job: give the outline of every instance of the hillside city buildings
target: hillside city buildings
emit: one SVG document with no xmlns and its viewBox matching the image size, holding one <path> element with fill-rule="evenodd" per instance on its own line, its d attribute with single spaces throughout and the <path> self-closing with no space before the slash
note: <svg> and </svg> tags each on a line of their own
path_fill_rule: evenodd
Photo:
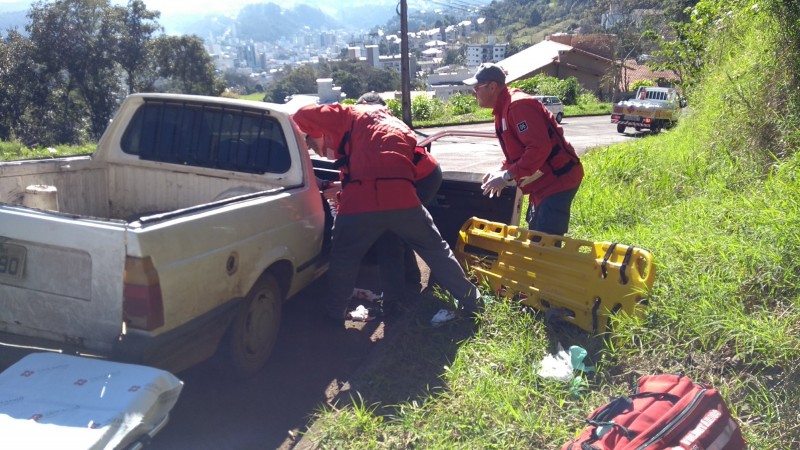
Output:
<svg viewBox="0 0 800 450">
<path fill-rule="evenodd" d="M 388 35 L 378 32 L 356 34 L 344 31 L 303 29 L 293 37 L 286 37 L 274 43 L 243 41 L 238 37 L 235 25 L 222 36 L 206 36 L 206 47 L 218 71 L 223 72 L 232 71 L 249 76 L 260 83 L 266 84 L 279 77 L 286 66 L 294 67 L 339 59 L 358 60 L 375 68 L 401 71 L 400 35 Z M 483 62 L 498 62 L 505 58 L 509 43 L 498 43 L 493 35 L 484 43 L 467 43 L 482 31 L 483 18 L 462 21 L 455 25 L 416 32 L 408 34 L 409 56 L 409 72 L 413 77 L 424 79 L 436 96 L 445 99 L 456 92 L 467 92 L 468 88 L 461 81 L 470 77 L 476 67 Z M 444 62 L 447 51 L 459 51 L 466 45 L 466 63 L 458 68 L 446 67 Z"/>
<path fill-rule="evenodd" d="M 425 95 L 447 101 L 451 95 L 460 93 L 469 94 L 472 90 L 462 82 L 472 76 L 477 66 L 485 62 L 499 63 L 508 73 L 507 81 L 511 82 L 541 74 L 563 79 L 575 77 L 582 87 L 602 99 L 608 99 L 614 90 L 613 85 L 617 82 L 617 91 L 626 91 L 628 86 L 637 79 L 659 76 L 668 79 L 672 76 L 668 73 L 651 74 L 646 67 L 633 61 L 613 62 L 614 37 L 610 35 L 555 34 L 508 57 L 508 43 L 498 41 L 484 26 L 484 18 L 471 18 L 453 25 L 408 34 L 409 58 L 409 72 L 413 79 L 424 79 L 426 87 Z M 291 37 L 285 37 L 274 43 L 240 41 L 234 26 L 222 36 L 206 38 L 207 48 L 219 72 L 234 71 L 249 76 L 257 82 L 265 85 L 278 78 L 288 65 L 295 67 L 342 59 L 357 60 L 374 68 L 401 71 L 401 36 L 384 34 L 380 31 L 358 33 L 330 30 L 313 30 L 307 27 Z M 331 79 L 323 79 L 320 85 L 320 95 L 345 96 L 333 86 Z M 445 65 L 447 51 L 464 52 L 461 65 Z M 622 77 L 612 75 L 617 67 L 621 67 Z"/>
</svg>

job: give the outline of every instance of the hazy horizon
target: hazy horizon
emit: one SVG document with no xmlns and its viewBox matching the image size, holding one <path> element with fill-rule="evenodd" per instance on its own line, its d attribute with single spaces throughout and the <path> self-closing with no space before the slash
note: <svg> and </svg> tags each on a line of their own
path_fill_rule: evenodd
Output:
<svg viewBox="0 0 800 450">
<path fill-rule="evenodd" d="M 342 20 L 342 12 L 349 8 L 360 7 L 379 8 L 384 9 L 390 6 L 393 10 L 397 0 L 353 0 L 333 2 L 329 0 L 230 0 L 221 2 L 217 0 L 143 0 L 147 8 L 152 11 L 158 11 L 162 14 L 158 20 L 167 34 L 184 34 L 187 23 L 191 23 L 210 15 L 222 15 L 234 18 L 246 5 L 255 4 L 273 3 L 284 9 L 290 9 L 298 5 L 303 4 L 316 8 L 336 20 Z M 11 13 L 27 12 L 35 0 L 0 0 L 0 14 Z M 447 5 L 451 0 L 407 0 L 410 10 L 442 9 L 447 10 Z M 488 3 L 492 0 L 452 0 L 457 2 L 456 9 L 460 9 L 467 5 L 477 8 Z M 113 5 L 127 5 L 128 0 L 110 0 Z M 374 25 L 380 25 L 386 22 L 377 21 Z M 13 25 L 20 25 L 14 22 Z"/>
<path fill-rule="evenodd" d="M 378 4 L 395 3 L 395 0 L 352 0 L 344 2 L 337 2 L 334 6 L 327 0 L 230 0 L 221 2 L 217 0 L 143 0 L 148 9 L 170 14 L 186 12 L 198 14 L 228 12 L 236 12 L 248 4 L 259 3 L 274 3 L 284 8 L 291 8 L 298 4 L 305 4 L 326 11 L 335 11 L 342 7 L 362 6 Z M 34 2 L 30 0 L 0 0 L 0 13 L 6 12 L 27 11 Z M 490 0 L 459 0 L 458 5 L 472 4 L 476 6 L 488 4 Z M 423 0 L 409 0 L 409 7 L 430 3 Z M 432 2 L 436 8 L 447 8 L 444 4 L 447 0 Z M 111 0 L 113 4 L 126 5 L 128 0 Z"/>
</svg>

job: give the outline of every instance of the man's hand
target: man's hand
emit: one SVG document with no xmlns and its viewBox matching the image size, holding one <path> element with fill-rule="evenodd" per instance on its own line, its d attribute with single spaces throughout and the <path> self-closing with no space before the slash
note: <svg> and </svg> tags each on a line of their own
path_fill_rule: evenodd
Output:
<svg viewBox="0 0 800 450">
<path fill-rule="evenodd" d="M 337 195 L 341 189 L 341 181 L 331 181 L 324 185 L 322 189 L 323 191 L 323 195 L 326 200 L 333 201 L 337 201 Z"/>
<path fill-rule="evenodd" d="M 483 178 L 483 183 L 481 187 L 484 195 L 488 195 L 490 198 L 495 197 L 499 197 L 503 189 L 510 183 L 511 179 L 510 173 L 506 171 L 488 172 Z"/>
</svg>

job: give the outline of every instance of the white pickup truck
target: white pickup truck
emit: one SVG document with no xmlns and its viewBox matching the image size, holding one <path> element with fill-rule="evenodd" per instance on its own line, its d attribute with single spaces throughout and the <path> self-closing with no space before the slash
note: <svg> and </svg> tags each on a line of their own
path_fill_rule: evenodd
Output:
<svg viewBox="0 0 800 450">
<path fill-rule="evenodd" d="M 267 361 L 277 337 L 282 304 L 325 272 L 332 219 L 314 178 L 333 179 L 339 175 L 332 161 L 312 157 L 289 117 L 298 106 L 170 94 L 137 94 L 127 97 L 90 156 L 0 162 L 0 341 L 100 356 L 179 372 L 216 354 L 227 360 L 231 373 L 244 377 L 256 373 Z M 453 245 L 464 222 L 472 216 L 514 224 L 521 206 L 517 193 L 507 188 L 499 198 L 487 199 L 480 188 L 482 174 L 446 170 L 435 204 L 428 207 L 442 235 Z M 452 135 L 448 132 L 420 141 L 427 146 L 438 137 Z"/>
<path fill-rule="evenodd" d="M 161 94 L 138 94 L 127 97 L 91 156 L 0 162 L 0 331 L 5 342 L 35 343 L 76 353 L 107 356 L 117 360 L 151 365 L 177 372 L 212 356 L 217 351 L 229 360 L 232 372 L 244 377 L 255 373 L 267 360 L 277 336 L 282 302 L 308 285 L 325 270 L 322 255 L 327 230 L 325 213 L 308 151 L 291 123 L 289 106 L 218 98 Z"/>
<path fill-rule="evenodd" d="M 612 107 L 611 124 L 617 124 L 617 133 L 624 133 L 627 127 L 633 127 L 637 132 L 647 128 L 653 133 L 658 133 L 661 129 L 670 128 L 676 123 L 685 104 L 681 98 L 677 90 L 673 88 L 640 86 L 632 99 L 618 102 Z"/>
</svg>

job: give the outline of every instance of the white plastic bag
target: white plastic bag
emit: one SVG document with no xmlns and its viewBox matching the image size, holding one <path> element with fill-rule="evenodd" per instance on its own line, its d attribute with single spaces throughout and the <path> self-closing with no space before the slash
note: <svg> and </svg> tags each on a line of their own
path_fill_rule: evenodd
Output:
<svg viewBox="0 0 800 450">
<path fill-rule="evenodd" d="M 559 351 L 555 354 L 547 354 L 540 363 L 538 375 L 544 378 L 550 378 L 565 382 L 570 381 L 573 377 L 573 369 L 571 357 L 559 344 Z"/>
<path fill-rule="evenodd" d="M 582 372 L 592 372 L 595 368 L 585 366 L 583 361 L 587 355 L 587 351 L 581 347 L 577 346 L 571 346 L 568 353 L 559 344 L 558 351 L 555 355 L 550 354 L 546 355 L 540 363 L 538 374 L 544 378 L 551 378 L 567 382 L 573 380 L 575 370 Z"/>
</svg>

